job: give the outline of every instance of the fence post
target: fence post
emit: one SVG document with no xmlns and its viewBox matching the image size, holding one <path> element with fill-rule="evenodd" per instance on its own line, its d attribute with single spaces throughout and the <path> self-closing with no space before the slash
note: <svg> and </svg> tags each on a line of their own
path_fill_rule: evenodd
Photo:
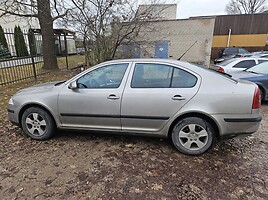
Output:
<svg viewBox="0 0 268 200">
<path fill-rule="evenodd" d="M 68 70 L 68 53 L 67 40 L 66 33 L 65 31 L 64 36 L 65 50 L 66 62 L 66 66 Z"/>
<path fill-rule="evenodd" d="M 30 51 L 31 60 L 32 64 L 34 77 L 37 82 L 37 77 L 35 63 L 34 59 L 33 52 Z M 30 44 L 31 46 L 32 49 L 34 44 L 33 43 Z"/>
</svg>

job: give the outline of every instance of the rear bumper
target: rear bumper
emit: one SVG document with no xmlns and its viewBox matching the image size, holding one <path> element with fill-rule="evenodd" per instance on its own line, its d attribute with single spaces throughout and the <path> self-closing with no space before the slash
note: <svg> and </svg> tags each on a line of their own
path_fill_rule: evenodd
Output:
<svg viewBox="0 0 268 200">
<path fill-rule="evenodd" d="M 261 122 L 262 118 L 263 117 L 258 117 L 254 118 L 224 118 L 224 121 L 227 122 L 242 122 L 240 123 L 247 122 Z"/>
<path fill-rule="evenodd" d="M 262 118 L 259 112 L 255 114 L 245 115 L 228 116 L 218 115 L 213 116 L 217 121 L 219 123 L 220 135 L 221 138 L 231 138 L 236 137 L 242 135 L 248 135 L 252 134 L 257 131 L 260 125 Z"/>
</svg>

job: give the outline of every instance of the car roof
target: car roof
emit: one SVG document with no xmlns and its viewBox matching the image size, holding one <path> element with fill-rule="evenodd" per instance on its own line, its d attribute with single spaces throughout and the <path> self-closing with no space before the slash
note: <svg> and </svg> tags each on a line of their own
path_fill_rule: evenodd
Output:
<svg viewBox="0 0 268 200">
<path fill-rule="evenodd" d="M 152 58 L 133 58 L 129 59 L 130 58 L 126 59 L 120 59 L 112 60 L 101 63 L 99 64 L 103 64 L 116 63 L 121 62 L 119 63 L 126 62 L 153 62 L 166 63 L 180 65 L 184 65 L 182 66 L 188 65 L 192 65 L 189 62 L 176 60 L 174 59 L 168 59 Z"/>
</svg>

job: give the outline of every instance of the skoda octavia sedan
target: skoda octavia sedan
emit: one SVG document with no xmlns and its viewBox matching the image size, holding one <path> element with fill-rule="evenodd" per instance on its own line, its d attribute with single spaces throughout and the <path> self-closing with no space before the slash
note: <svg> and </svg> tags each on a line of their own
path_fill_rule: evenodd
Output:
<svg viewBox="0 0 268 200">
<path fill-rule="evenodd" d="M 125 134 L 146 135 L 171 138 L 174 145 L 180 152 L 189 155 L 199 155 L 208 150 L 216 139 L 225 138 L 230 138 L 240 135 L 248 135 L 256 132 L 261 122 L 260 107 L 260 93 L 257 85 L 248 81 L 236 80 L 217 72 L 188 63 L 175 60 L 153 59 L 133 59 L 129 60 L 114 60 L 97 65 L 64 82 L 56 82 L 43 84 L 21 90 L 10 99 L 8 107 L 9 120 L 22 128 L 26 135 L 37 140 L 44 140 L 50 138 L 59 129 L 99 131 L 115 132 Z"/>
</svg>

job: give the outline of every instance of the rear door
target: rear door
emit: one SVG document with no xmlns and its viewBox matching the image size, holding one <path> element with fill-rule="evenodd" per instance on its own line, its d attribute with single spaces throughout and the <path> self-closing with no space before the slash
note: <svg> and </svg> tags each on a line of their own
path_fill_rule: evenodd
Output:
<svg viewBox="0 0 268 200">
<path fill-rule="evenodd" d="M 168 64 L 162 64 L 150 62 L 142 63 L 141 61 L 133 64 L 123 95 L 121 109 L 121 115 L 122 131 L 148 131 L 152 132 L 161 130 L 171 117 L 180 110 L 181 107 L 185 104 L 197 93 L 200 83 L 200 77 L 197 75 L 182 68 L 173 66 Z"/>
</svg>

